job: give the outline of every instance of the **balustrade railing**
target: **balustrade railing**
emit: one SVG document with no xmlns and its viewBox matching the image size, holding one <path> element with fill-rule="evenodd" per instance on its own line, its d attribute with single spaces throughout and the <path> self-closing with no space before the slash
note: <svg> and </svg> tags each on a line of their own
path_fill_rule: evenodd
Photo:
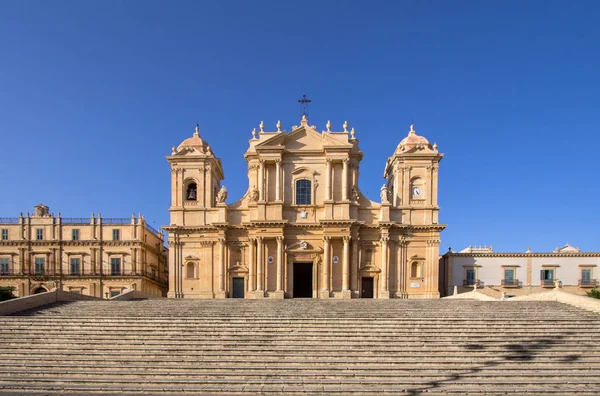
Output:
<svg viewBox="0 0 600 396">
<path fill-rule="evenodd" d="M 484 285 L 485 284 L 481 281 L 477 279 L 467 279 L 463 281 L 463 286 L 466 287 L 472 287 L 476 286 L 479 287 L 483 287 Z"/>
<path fill-rule="evenodd" d="M 90 224 L 91 222 L 90 218 L 61 218 L 61 223 L 65 225 L 76 224 L 82 224 L 80 225 Z"/>
<path fill-rule="evenodd" d="M 522 287 L 522 282 L 516 279 L 504 279 L 502 280 L 501 281 L 501 286 L 504 287 Z"/>
<path fill-rule="evenodd" d="M 19 218 L 4 217 L 0 217 L 0 224 L 18 224 L 19 222 Z"/>
<path fill-rule="evenodd" d="M 578 282 L 578 286 L 583 287 L 587 287 L 594 288 L 598 286 L 598 283 L 596 279 L 579 279 Z"/>
</svg>

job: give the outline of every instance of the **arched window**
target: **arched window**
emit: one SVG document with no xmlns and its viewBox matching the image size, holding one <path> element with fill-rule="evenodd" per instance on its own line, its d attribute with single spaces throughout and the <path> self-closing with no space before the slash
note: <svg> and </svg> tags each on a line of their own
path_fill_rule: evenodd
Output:
<svg viewBox="0 0 600 396">
<path fill-rule="evenodd" d="M 296 181 L 296 205 L 307 205 L 311 204 L 311 181 L 305 179 L 301 179 Z"/>
<path fill-rule="evenodd" d="M 190 262 L 188 262 L 186 268 L 186 278 L 195 278 L 195 264 Z"/>
<path fill-rule="evenodd" d="M 411 278 L 418 278 L 422 277 L 421 264 L 417 262 L 413 262 L 411 266 Z"/>
<path fill-rule="evenodd" d="M 192 182 L 188 184 L 186 192 L 186 197 L 185 195 L 186 200 L 190 200 L 193 201 L 197 200 L 197 184 Z"/>
</svg>

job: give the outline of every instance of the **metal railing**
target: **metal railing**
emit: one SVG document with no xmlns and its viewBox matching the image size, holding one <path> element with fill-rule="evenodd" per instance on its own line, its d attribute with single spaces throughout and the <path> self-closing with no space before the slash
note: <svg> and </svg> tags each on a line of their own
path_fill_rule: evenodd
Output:
<svg viewBox="0 0 600 396">
<path fill-rule="evenodd" d="M 583 287 L 589 287 L 594 288 L 598 286 L 598 283 L 596 279 L 579 279 L 578 282 L 578 286 Z"/>
<path fill-rule="evenodd" d="M 0 224 L 18 224 L 19 222 L 19 218 L 1 217 L 0 218 Z"/>
<path fill-rule="evenodd" d="M 521 282 L 517 279 L 504 279 L 502 280 L 501 281 L 501 286 L 504 287 L 520 287 L 522 286 L 522 282 Z"/>
<path fill-rule="evenodd" d="M 61 223 L 64 224 L 91 224 L 92 221 L 93 223 L 93 218 L 91 221 L 90 218 L 61 218 Z"/>
<path fill-rule="evenodd" d="M 160 233 L 154 228 L 147 223 L 145 223 L 145 228 L 154 234 L 157 235 Z"/>
<path fill-rule="evenodd" d="M 463 281 L 463 287 L 472 287 L 476 286 L 479 287 L 483 287 L 484 285 L 484 283 L 478 279 L 467 279 Z"/>
<path fill-rule="evenodd" d="M 101 218 L 102 224 L 131 224 L 131 218 Z M 134 219 L 136 223 L 138 219 Z"/>
<path fill-rule="evenodd" d="M 550 280 L 541 280 L 540 284 L 542 288 L 543 287 L 555 287 L 555 284 L 556 280 L 552 279 Z"/>
</svg>

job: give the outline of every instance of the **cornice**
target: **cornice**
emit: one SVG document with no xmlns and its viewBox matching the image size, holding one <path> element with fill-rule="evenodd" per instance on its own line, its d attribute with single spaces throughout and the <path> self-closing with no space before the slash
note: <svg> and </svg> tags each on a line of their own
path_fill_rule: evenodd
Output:
<svg viewBox="0 0 600 396">
<path fill-rule="evenodd" d="M 453 257 L 503 257 L 521 258 L 538 257 L 566 258 L 567 257 L 596 257 L 600 258 L 600 252 L 590 252 L 568 253 L 554 253 L 550 252 L 546 253 L 524 253 L 514 252 L 500 253 L 502 252 L 494 253 L 447 253 L 442 256 L 448 257 L 452 256 Z"/>
</svg>

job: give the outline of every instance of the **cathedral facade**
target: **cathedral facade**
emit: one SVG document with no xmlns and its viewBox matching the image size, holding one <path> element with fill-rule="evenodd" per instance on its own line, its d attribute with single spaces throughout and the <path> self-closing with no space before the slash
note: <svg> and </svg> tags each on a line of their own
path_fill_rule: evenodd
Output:
<svg viewBox="0 0 600 396">
<path fill-rule="evenodd" d="M 359 167 L 363 156 L 355 131 L 345 122 L 341 132 L 332 132 L 330 121 L 321 133 L 303 116 L 299 125 L 286 132 L 278 121 L 276 131 L 266 132 L 262 121 L 258 131 L 254 130 L 244 157 L 248 164 L 248 186 L 246 194 L 236 202 L 228 203 L 222 164 L 200 133 L 198 125 L 192 137 L 184 140 L 167 158 L 171 168 L 171 193 L 170 224 L 162 228 L 169 233 L 169 298 L 438 298 L 440 294 L 438 271 L 440 232 L 446 227 L 438 222 L 438 167 L 443 155 L 425 138 L 416 134 L 413 126 L 385 163 L 384 179 L 379 202 L 370 201 L 359 189 Z"/>
</svg>

